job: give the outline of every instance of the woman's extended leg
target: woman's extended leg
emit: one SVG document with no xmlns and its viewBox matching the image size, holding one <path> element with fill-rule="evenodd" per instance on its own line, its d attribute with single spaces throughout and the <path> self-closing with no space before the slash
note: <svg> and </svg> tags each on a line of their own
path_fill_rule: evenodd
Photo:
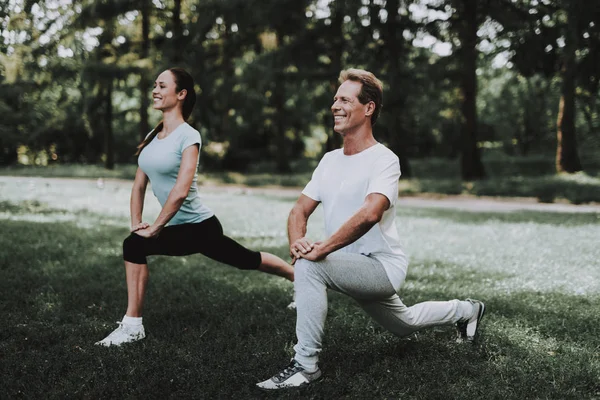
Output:
<svg viewBox="0 0 600 400">
<path fill-rule="evenodd" d="M 289 264 L 280 258 L 270 253 L 260 252 L 261 258 L 261 263 L 258 269 L 259 271 L 283 277 L 293 282 L 294 280 L 294 268 Z"/>
<path fill-rule="evenodd" d="M 165 228 L 158 237 L 147 239 L 133 233 L 123 242 L 123 254 L 125 261 L 128 302 L 126 314 L 116 330 L 97 344 L 107 346 L 112 346 L 143 339 L 145 335 L 142 320 L 143 305 L 149 274 L 146 256 L 160 254 L 164 255 L 179 256 L 197 253 L 201 253 L 215 260 L 243 269 L 253 269 L 283 277 L 291 281 L 294 281 L 294 268 L 279 257 L 269 253 L 251 251 L 223 234 L 222 227 L 215 216 L 201 223 L 170 226 Z"/>
<path fill-rule="evenodd" d="M 223 233 L 223 229 L 217 217 L 213 216 L 200 224 L 197 228 L 195 240 L 197 241 L 197 251 L 210 258 L 243 270 L 255 270 L 283 277 L 293 282 L 294 278 L 294 268 L 288 263 L 279 257 L 270 253 L 253 251 L 243 246 Z"/>
</svg>

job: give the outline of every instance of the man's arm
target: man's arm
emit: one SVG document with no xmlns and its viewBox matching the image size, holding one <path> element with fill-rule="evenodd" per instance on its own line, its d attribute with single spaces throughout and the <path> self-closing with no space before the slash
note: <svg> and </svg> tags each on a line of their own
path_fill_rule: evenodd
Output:
<svg viewBox="0 0 600 400">
<path fill-rule="evenodd" d="M 299 258 L 301 253 L 309 253 L 314 245 L 305 238 L 307 228 L 307 220 L 320 203 L 303 194 L 302 194 L 291 211 L 288 218 L 288 237 L 290 248 L 290 256 L 294 261 Z"/>
<path fill-rule="evenodd" d="M 380 221 L 384 213 L 390 206 L 390 201 L 385 195 L 378 193 L 371 193 L 366 198 L 362 207 L 351 217 L 330 237 L 322 242 L 314 243 L 311 251 L 305 254 L 299 254 L 300 257 L 314 261 L 322 260 L 329 254 L 356 241 L 370 230 L 376 224 Z"/>
</svg>

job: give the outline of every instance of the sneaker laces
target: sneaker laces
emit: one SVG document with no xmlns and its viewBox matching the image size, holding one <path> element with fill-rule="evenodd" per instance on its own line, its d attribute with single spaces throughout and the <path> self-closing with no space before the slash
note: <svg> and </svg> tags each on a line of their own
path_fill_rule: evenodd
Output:
<svg viewBox="0 0 600 400">
<path fill-rule="evenodd" d="M 281 381 L 285 381 L 286 380 L 293 375 L 304 370 L 304 369 L 294 358 L 287 367 L 281 372 L 277 375 L 276 376 L 277 379 Z"/>
</svg>

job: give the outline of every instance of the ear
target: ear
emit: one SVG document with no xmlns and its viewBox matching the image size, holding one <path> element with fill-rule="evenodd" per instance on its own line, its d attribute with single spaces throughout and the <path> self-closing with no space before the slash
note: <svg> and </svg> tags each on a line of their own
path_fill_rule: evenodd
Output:
<svg viewBox="0 0 600 400">
<path fill-rule="evenodd" d="M 372 101 L 370 101 L 370 102 L 366 104 L 365 115 L 365 116 L 370 117 L 375 111 L 376 106 L 374 102 Z"/>
<path fill-rule="evenodd" d="M 185 99 L 187 95 L 187 91 L 186 89 L 182 89 L 177 95 L 178 100 L 183 100 Z"/>
</svg>

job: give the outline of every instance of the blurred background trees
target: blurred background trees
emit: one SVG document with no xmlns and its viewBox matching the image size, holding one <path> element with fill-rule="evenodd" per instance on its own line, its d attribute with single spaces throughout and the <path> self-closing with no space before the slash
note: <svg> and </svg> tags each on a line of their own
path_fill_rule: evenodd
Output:
<svg viewBox="0 0 600 400">
<path fill-rule="evenodd" d="M 411 161 L 432 156 L 456 159 L 463 180 L 477 180 L 488 176 L 482 159 L 493 156 L 520 157 L 553 157 L 556 172 L 577 172 L 594 163 L 600 153 L 599 81 L 600 77 L 600 3 L 581 0 L 140 0 L 8 0 L 0 4 L 0 164 L 101 163 L 110 169 L 117 163 L 132 163 L 136 144 L 157 122 L 159 114 L 150 110 L 151 84 L 160 71 L 172 66 L 184 66 L 195 76 L 199 98 L 190 123 L 201 132 L 204 143 L 201 160 L 205 169 L 293 172 L 305 170 L 326 151 L 339 147 L 341 140 L 333 131 L 330 107 L 341 68 L 356 67 L 371 70 L 385 83 L 383 114 L 375 127 L 375 136 L 399 154 L 404 176 L 411 176 Z"/>
</svg>

